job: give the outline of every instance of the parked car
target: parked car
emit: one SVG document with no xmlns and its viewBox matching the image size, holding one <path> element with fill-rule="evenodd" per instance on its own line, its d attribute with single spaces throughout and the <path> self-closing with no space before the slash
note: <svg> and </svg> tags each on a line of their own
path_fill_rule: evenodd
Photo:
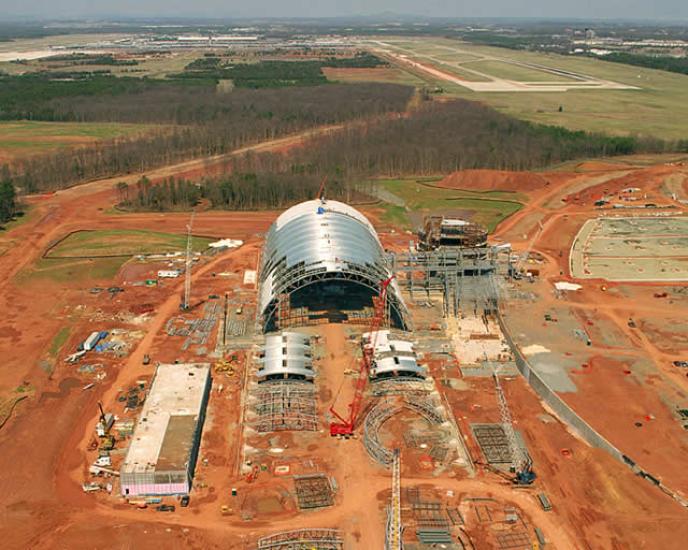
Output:
<svg viewBox="0 0 688 550">
<path fill-rule="evenodd" d="M 157 505 L 156 510 L 160 512 L 174 512 L 175 510 L 175 505 L 170 505 L 162 504 L 158 506 Z"/>
</svg>

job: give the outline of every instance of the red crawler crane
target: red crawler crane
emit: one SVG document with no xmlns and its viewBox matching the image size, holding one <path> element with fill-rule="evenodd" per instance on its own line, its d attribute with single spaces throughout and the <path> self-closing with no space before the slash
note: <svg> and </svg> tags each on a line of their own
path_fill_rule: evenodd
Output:
<svg viewBox="0 0 688 550">
<path fill-rule="evenodd" d="M 382 281 L 379 296 L 373 298 L 374 306 L 374 312 L 369 331 L 371 341 L 363 346 L 363 352 L 356 382 L 354 398 L 348 406 L 349 410 L 348 418 L 344 418 L 334 410 L 334 404 L 330 407 L 330 411 L 339 421 L 330 423 L 330 436 L 348 436 L 353 435 L 357 419 L 362 407 L 363 394 L 371 367 L 379 329 L 385 316 L 387 289 L 394 276 Z"/>
</svg>

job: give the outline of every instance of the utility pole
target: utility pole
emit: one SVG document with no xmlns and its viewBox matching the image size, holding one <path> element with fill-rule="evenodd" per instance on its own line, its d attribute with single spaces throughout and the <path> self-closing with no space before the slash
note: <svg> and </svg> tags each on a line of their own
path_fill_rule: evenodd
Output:
<svg viewBox="0 0 688 550">
<path fill-rule="evenodd" d="M 181 308 L 183 310 L 188 310 L 190 306 L 189 299 L 190 301 L 191 283 L 192 259 L 192 229 L 195 213 L 195 211 L 192 211 L 190 220 L 187 226 L 187 242 L 186 255 L 185 278 L 184 296 Z"/>
</svg>

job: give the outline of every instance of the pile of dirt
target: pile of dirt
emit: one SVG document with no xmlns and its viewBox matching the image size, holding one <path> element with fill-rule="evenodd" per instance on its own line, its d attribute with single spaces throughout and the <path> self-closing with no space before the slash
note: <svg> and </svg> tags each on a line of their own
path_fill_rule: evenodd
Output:
<svg viewBox="0 0 688 550">
<path fill-rule="evenodd" d="M 498 170 L 477 169 L 473 170 L 465 170 L 454 172 L 446 177 L 437 184 L 440 187 L 451 189 L 460 189 L 482 191 L 502 191 L 527 192 L 541 189 L 548 184 L 547 180 L 539 174 L 528 172 L 502 171 Z"/>
</svg>

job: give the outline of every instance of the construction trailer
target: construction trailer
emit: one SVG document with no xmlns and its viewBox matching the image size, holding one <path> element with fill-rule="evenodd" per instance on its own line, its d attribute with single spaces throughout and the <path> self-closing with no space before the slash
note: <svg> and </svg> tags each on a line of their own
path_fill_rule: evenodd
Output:
<svg viewBox="0 0 688 550">
<path fill-rule="evenodd" d="M 120 487 L 122 496 L 155 495 L 183 495 L 188 493 L 191 487 L 200 444 L 202 429 L 211 386 L 211 373 L 210 364 L 204 363 L 162 364 L 158 366 L 149 393 L 135 427 L 130 446 L 120 470 Z"/>
<path fill-rule="evenodd" d="M 423 227 L 419 232 L 419 248 L 422 250 L 435 250 L 444 247 L 462 247 L 467 248 L 484 247 L 487 243 L 487 230 L 479 225 L 462 219 L 442 216 L 427 216 L 424 221 Z"/>
</svg>

